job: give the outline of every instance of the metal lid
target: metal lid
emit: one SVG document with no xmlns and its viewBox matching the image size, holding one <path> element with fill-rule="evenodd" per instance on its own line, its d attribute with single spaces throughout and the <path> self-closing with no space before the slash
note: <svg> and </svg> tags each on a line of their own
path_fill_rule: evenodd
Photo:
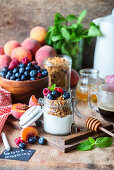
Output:
<svg viewBox="0 0 114 170">
<path fill-rule="evenodd" d="M 25 128 L 29 126 L 33 123 L 38 119 L 39 119 L 42 114 L 43 114 L 43 110 L 42 110 L 41 106 L 34 106 L 30 107 L 20 118 L 20 120 L 19 124 L 21 128 Z"/>
</svg>

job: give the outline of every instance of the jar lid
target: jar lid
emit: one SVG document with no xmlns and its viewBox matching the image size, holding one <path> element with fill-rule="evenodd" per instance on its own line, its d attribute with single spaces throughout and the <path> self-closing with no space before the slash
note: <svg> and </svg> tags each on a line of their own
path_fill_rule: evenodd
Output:
<svg viewBox="0 0 114 170">
<path fill-rule="evenodd" d="M 20 120 L 19 124 L 21 128 L 25 128 L 29 126 L 33 123 L 38 119 L 40 118 L 43 113 L 43 111 L 41 107 L 42 106 L 34 106 L 30 107 L 20 118 Z"/>
</svg>

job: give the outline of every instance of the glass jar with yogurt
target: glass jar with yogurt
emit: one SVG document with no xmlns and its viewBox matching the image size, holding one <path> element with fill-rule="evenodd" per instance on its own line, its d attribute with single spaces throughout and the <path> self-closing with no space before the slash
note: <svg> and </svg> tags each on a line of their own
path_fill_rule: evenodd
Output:
<svg viewBox="0 0 114 170">
<path fill-rule="evenodd" d="M 66 135 L 70 133 L 71 131 L 71 126 L 74 121 L 73 112 L 73 108 L 71 100 L 71 98 L 64 100 L 65 99 L 61 97 L 63 96 L 60 97 L 56 100 L 50 100 L 45 97 L 44 100 L 43 116 L 44 118 L 44 131 L 50 134 L 57 135 Z"/>
</svg>

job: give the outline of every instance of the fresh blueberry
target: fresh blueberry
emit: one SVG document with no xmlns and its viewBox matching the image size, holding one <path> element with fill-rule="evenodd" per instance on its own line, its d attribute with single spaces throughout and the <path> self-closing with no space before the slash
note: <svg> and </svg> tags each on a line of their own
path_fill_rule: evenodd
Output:
<svg viewBox="0 0 114 170">
<path fill-rule="evenodd" d="M 1 75 L 4 79 L 6 76 L 6 72 L 3 72 L 2 70 Z"/>
<path fill-rule="evenodd" d="M 46 143 L 46 139 L 44 137 L 40 137 L 38 141 L 39 144 L 44 145 Z"/>
<path fill-rule="evenodd" d="M 27 71 L 31 71 L 31 67 L 28 67 L 28 66 L 24 69 Z"/>
<path fill-rule="evenodd" d="M 24 75 L 21 76 L 21 81 L 25 81 L 26 80 L 26 76 Z"/>
<path fill-rule="evenodd" d="M 8 71 L 7 74 L 11 76 L 12 75 L 12 71 Z"/>
<path fill-rule="evenodd" d="M 40 120 L 38 120 L 35 122 L 36 126 L 41 127 L 42 123 L 42 121 Z"/>
<path fill-rule="evenodd" d="M 53 100 L 54 100 L 54 98 L 52 94 L 50 92 L 47 96 L 48 99 Z"/>
<path fill-rule="evenodd" d="M 24 68 L 25 66 L 24 62 L 23 64 L 22 62 L 19 66 L 20 68 Z"/>
<path fill-rule="evenodd" d="M 19 73 L 15 73 L 15 77 L 18 78 L 22 77 L 21 76 L 21 74 Z"/>
<path fill-rule="evenodd" d="M 31 144 L 35 144 L 36 142 L 36 137 L 30 137 L 28 140 L 29 143 Z"/>
<path fill-rule="evenodd" d="M 64 88 L 63 91 L 64 93 L 67 92 Z"/>
<path fill-rule="evenodd" d="M 43 71 L 47 71 L 44 67 L 42 70 Z"/>
<path fill-rule="evenodd" d="M 19 78 L 17 78 L 16 81 L 21 81 L 21 79 Z"/>
<path fill-rule="evenodd" d="M 52 96 L 55 98 L 59 97 L 60 96 L 62 95 L 57 91 L 56 92 L 55 90 L 51 92 Z"/>
<path fill-rule="evenodd" d="M 64 94 L 62 95 L 64 99 L 66 99 L 70 98 L 70 93 L 68 92 L 64 92 L 66 93 L 62 93 Z"/>
<path fill-rule="evenodd" d="M 10 78 L 10 80 L 15 80 L 16 78 L 13 74 Z"/>
<path fill-rule="evenodd" d="M 18 68 L 14 68 L 12 72 L 14 73 L 12 74 L 18 73 Z"/>
<path fill-rule="evenodd" d="M 3 67 L 2 70 L 4 72 L 8 72 L 9 70 L 9 68 L 7 67 Z"/>
<path fill-rule="evenodd" d="M 31 79 L 32 81 L 37 79 L 34 77 L 30 77 L 30 81 Z"/>
<path fill-rule="evenodd" d="M 44 77 L 41 76 L 37 78 L 41 79 Z"/>
<path fill-rule="evenodd" d="M 45 70 L 41 72 L 42 77 L 44 77 L 48 75 L 48 74 L 47 70 Z"/>
<path fill-rule="evenodd" d="M 25 143 L 19 143 L 19 147 L 22 149 L 25 149 L 26 146 Z"/>
<path fill-rule="evenodd" d="M 23 74 L 25 70 L 22 66 L 20 69 L 19 67 L 19 73 L 22 74 Z"/>
<path fill-rule="evenodd" d="M 5 78 L 7 79 L 11 79 L 9 78 L 11 77 L 8 73 Z"/>
<path fill-rule="evenodd" d="M 41 69 L 40 66 L 36 65 L 34 65 L 34 67 L 36 70 L 40 70 Z"/>
<path fill-rule="evenodd" d="M 27 67 L 33 67 L 33 65 L 30 61 L 27 65 Z"/>
<path fill-rule="evenodd" d="M 29 71 L 25 71 L 24 74 L 25 76 L 29 77 L 30 75 Z"/>
<path fill-rule="evenodd" d="M 42 72 L 39 68 L 39 70 L 37 70 L 37 73 L 41 73 Z"/>
<path fill-rule="evenodd" d="M 30 76 L 32 77 L 36 77 L 37 75 L 37 71 L 36 70 L 32 70 L 31 72 L 30 70 Z"/>
</svg>

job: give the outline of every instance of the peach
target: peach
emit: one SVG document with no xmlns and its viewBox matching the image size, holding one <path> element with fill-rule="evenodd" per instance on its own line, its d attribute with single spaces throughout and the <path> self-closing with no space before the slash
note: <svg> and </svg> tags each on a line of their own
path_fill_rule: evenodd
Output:
<svg viewBox="0 0 114 170">
<path fill-rule="evenodd" d="M 1 45 L 0 48 L 0 55 L 6 54 L 4 52 L 4 49 Z"/>
<path fill-rule="evenodd" d="M 45 40 L 47 32 L 45 28 L 40 26 L 37 26 L 33 28 L 30 32 L 30 36 L 31 38 L 40 42 L 43 44 Z"/>
<path fill-rule="evenodd" d="M 9 55 L 10 57 L 12 52 L 15 48 L 16 48 L 20 46 L 21 46 L 19 42 L 15 40 L 10 40 L 12 41 L 8 41 L 4 46 L 4 50 L 5 54 Z"/>
<path fill-rule="evenodd" d="M 29 137 L 34 136 L 34 137 L 38 136 L 39 132 L 38 131 L 35 127 L 30 126 L 28 127 L 27 127 L 21 130 L 20 135 L 21 133 L 21 139 L 25 141 L 27 141 Z"/>
<path fill-rule="evenodd" d="M 79 75 L 77 71 L 73 69 L 71 69 L 71 87 L 75 87 L 76 86 L 79 79 Z"/>
<path fill-rule="evenodd" d="M 31 51 L 32 55 L 35 55 L 36 51 L 41 47 L 41 43 L 31 38 L 26 38 L 22 43 L 21 45 L 23 45 L 21 46 L 30 51 Z"/>
<path fill-rule="evenodd" d="M 35 57 L 36 60 L 39 65 L 43 65 L 44 59 L 45 61 L 48 57 L 52 57 L 56 56 L 56 51 L 50 46 L 46 45 L 42 47 L 36 52 Z"/>
<path fill-rule="evenodd" d="M 4 55 L 0 55 L 0 69 L 6 66 L 10 66 L 9 65 L 11 61 L 11 58 L 5 54 Z"/>
<path fill-rule="evenodd" d="M 36 105 L 41 105 L 38 103 L 38 99 L 33 95 L 30 97 L 29 103 L 29 107 Z"/>
<path fill-rule="evenodd" d="M 29 110 L 29 106 L 25 104 L 19 103 L 15 104 L 13 104 L 11 110 L 12 115 L 17 119 L 21 119 L 20 118 L 24 113 L 28 108 Z"/>
<path fill-rule="evenodd" d="M 27 57 L 29 60 L 30 62 L 32 59 L 32 55 L 30 51 L 22 47 L 18 47 L 16 48 L 12 51 L 12 55 L 11 56 L 12 60 L 15 59 L 19 60 L 20 61 L 25 57 Z"/>
</svg>

